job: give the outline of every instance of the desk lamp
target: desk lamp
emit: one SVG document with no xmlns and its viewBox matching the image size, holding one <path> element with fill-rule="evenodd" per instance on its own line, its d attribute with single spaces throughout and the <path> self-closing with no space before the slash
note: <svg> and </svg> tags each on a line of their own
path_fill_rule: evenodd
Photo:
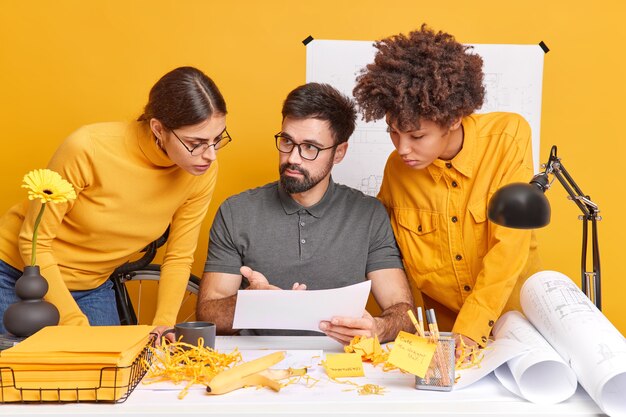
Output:
<svg viewBox="0 0 626 417">
<path fill-rule="evenodd" d="M 547 175 L 552 174 L 561 184 L 569 195 L 568 199 L 572 200 L 582 212 L 578 219 L 583 220 L 582 243 L 581 276 L 581 284 L 582 290 L 601 311 L 601 286 L 600 263 L 597 230 L 597 221 L 601 220 L 598 207 L 588 196 L 584 194 L 566 170 L 557 154 L 557 146 L 552 146 L 548 162 L 542 165 L 544 171 L 534 176 L 529 183 L 515 183 L 509 184 L 497 190 L 489 201 L 488 210 L 488 218 L 493 222 L 502 226 L 521 229 L 532 229 L 546 226 L 550 220 L 550 205 L 544 193 L 552 185 Z M 588 223 L 591 222 L 592 239 L 592 272 L 587 271 Z"/>
</svg>

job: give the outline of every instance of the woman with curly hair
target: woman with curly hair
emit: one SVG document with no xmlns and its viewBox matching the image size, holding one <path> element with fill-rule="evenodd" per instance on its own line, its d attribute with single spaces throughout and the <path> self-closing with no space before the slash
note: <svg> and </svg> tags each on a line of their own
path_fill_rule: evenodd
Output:
<svg viewBox="0 0 626 417">
<path fill-rule="evenodd" d="M 487 202 L 494 192 L 507 183 L 527 181 L 533 174 L 530 125 L 518 114 L 500 112 L 484 114 L 474 113 L 482 106 L 485 93 L 483 85 L 482 58 L 460 43 L 450 34 L 434 31 L 423 25 L 420 30 L 394 36 L 375 42 L 377 52 L 374 63 L 368 65 L 358 77 L 354 95 L 366 121 L 385 118 L 395 150 L 388 158 L 379 198 L 387 208 L 404 260 L 405 267 L 413 285 L 420 290 L 426 308 L 435 308 L 440 329 L 454 332 L 457 339 L 457 358 L 465 344 L 472 350 L 486 345 L 493 325 L 503 312 L 519 308 L 519 290 L 525 279 L 540 269 L 534 232 L 504 228 L 487 221 Z"/>
</svg>

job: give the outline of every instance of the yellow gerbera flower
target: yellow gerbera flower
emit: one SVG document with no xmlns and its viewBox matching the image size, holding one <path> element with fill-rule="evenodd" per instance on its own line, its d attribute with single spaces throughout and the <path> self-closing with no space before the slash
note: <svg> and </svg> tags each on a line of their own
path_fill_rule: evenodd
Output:
<svg viewBox="0 0 626 417">
<path fill-rule="evenodd" d="M 42 204 L 34 225 L 32 244 L 31 266 L 36 265 L 36 248 L 38 229 L 40 223 L 47 203 L 49 202 L 56 203 L 65 202 L 76 199 L 76 194 L 72 184 L 61 177 L 58 173 L 48 169 L 38 169 L 30 172 L 24 176 L 22 187 L 28 189 L 28 198 L 31 200 L 39 199 Z"/>
<path fill-rule="evenodd" d="M 61 177 L 58 173 L 48 169 L 38 169 L 30 172 L 24 176 L 22 188 L 28 188 L 28 198 L 31 200 L 40 199 L 43 204 L 50 202 L 57 203 L 75 199 L 76 195 L 73 186 L 67 181 Z"/>
</svg>

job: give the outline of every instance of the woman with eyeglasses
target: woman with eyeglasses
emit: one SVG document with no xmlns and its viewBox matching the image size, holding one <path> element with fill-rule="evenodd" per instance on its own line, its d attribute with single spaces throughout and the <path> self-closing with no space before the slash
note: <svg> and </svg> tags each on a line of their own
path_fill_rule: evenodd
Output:
<svg viewBox="0 0 626 417">
<path fill-rule="evenodd" d="M 231 139 L 226 130 L 226 104 L 218 88 L 212 80 L 196 68 L 182 67 L 165 74 L 152 88 L 144 112 L 136 121 L 101 123 L 81 127 L 64 141 L 50 160 L 48 168 L 58 173 L 73 185 L 78 198 L 67 203 L 49 204 L 38 229 L 37 250 L 37 263 L 49 284 L 46 299 L 59 309 L 61 325 L 117 325 L 119 321 L 112 283 L 107 279 L 115 268 L 124 263 L 148 244 L 161 236 L 170 224 L 168 243 L 163 259 L 156 311 L 153 321 L 154 326 L 171 326 L 175 321 L 186 287 L 201 226 L 206 214 L 216 182 L 217 172 L 217 150 L 227 145 Z M 40 207 L 40 202 L 26 200 L 10 209 L 0 220 L 0 319 L 9 305 L 19 300 L 15 293 L 15 282 L 21 276 L 24 265 L 30 261 L 34 222 Z M 0 321 L 0 333 L 6 332 Z"/>
</svg>

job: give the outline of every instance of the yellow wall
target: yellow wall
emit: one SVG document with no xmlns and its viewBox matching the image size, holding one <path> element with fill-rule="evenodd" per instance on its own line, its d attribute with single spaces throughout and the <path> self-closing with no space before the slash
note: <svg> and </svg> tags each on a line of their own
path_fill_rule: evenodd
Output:
<svg viewBox="0 0 626 417">
<path fill-rule="evenodd" d="M 228 129 L 235 141 L 220 154 L 220 179 L 202 234 L 193 271 L 200 274 L 206 250 L 208 227 L 218 205 L 228 195 L 276 179 L 277 161 L 272 136 L 280 127 L 280 105 L 287 92 L 305 81 L 305 47 L 300 42 L 309 35 L 319 39 L 370 40 L 416 28 L 423 22 L 456 35 L 458 40 L 469 43 L 510 43 L 533 44 L 543 40 L 552 50 L 545 56 L 541 159 L 545 162 L 551 144 L 557 144 L 564 164 L 584 190 L 599 204 L 605 218 L 600 224 L 604 311 L 621 332 L 626 334 L 626 317 L 623 296 L 626 291 L 626 280 L 620 263 L 626 219 L 621 210 L 626 201 L 623 169 L 626 141 L 622 129 L 626 92 L 624 43 L 626 39 L 626 2 L 620 0 L 587 2 L 576 0 L 510 2 L 453 0 L 449 1 L 398 0 L 385 2 L 366 0 L 265 1 L 155 0 L 60 0 L 54 1 L 0 0 L 0 192 L 0 212 L 26 195 L 19 182 L 28 170 L 45 166 L 52 153 L 67 134 L 84 123 L 135 118 L 144 106 L 150 86 L 166 71 L 181 65 L 197 65 L 217 81 L 229 105 Z M 539 232 L 546 268 L 562 271 L 576 281 L 579 277 L 581 227 L 576 206 L 567 200 L 563 188 L 556 186 L 547 194 L 553 206 L 553 223 Z"/>
</svg>

